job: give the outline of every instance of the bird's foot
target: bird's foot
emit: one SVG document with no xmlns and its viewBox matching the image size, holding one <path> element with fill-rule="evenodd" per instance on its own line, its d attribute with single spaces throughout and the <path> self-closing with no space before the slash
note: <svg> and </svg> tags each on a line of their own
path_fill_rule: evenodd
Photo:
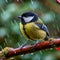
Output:
<svg viewBox="0 0 60 60">
<path fill-rule="evenodd" d="M 21 51 L 23 47 L 27 45 L 27 42 L 26 42 L 20 46 Z"/>
<path fill-rule="evenodd" d="M 37 44 L 38 43 L 39 43 L 38 39 L 34 44 L 34 48 Z"/>
</svg>

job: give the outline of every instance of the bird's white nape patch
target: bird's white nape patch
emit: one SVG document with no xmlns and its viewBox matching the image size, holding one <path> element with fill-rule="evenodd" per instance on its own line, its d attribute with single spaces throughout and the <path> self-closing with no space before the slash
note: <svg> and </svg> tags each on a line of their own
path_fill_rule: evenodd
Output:
<svg viewBox="0 0 60 60">
<path fill-rule="evenodd" d="M 35 16 L 31 16 L 27 17 L 23 17 L 23 18 L 25 21 L 26 22 L 30 22 L 34 17 Z"/>
</svg>

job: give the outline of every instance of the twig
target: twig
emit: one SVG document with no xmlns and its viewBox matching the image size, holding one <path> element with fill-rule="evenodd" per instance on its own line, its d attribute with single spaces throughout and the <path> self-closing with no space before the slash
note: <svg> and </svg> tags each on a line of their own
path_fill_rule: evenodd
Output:
<svg viewBox="0 0 60 60">
<path fill-rule="evenodd" d="M 60 38 L 56 39 L 54 39 L 50 41 L 48 41 L 40 42 L 35 45 L 27 45 L 22 48 L 23 49 L 19 48 L 16 48 L 9 51 L 8 52 L 5 56 L 7 58 L 12 57 L 17 55 L 21 55 L 34 52 L 37 51 L 44 50 L 45 49 L 52 48 L 60 46 Z M 0 52 L 2 52 L 1 50 Z"/>
</svg>

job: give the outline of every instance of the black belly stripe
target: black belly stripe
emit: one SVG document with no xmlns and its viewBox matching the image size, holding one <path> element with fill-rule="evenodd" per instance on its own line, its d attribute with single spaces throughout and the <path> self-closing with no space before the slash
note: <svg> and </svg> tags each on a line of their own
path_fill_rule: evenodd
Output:
<svg viewBox="0 0 60 60">
<path fill-rule="evenodd" d="M 30 38 L 30 37 L 27 33 L 25 29 L 25 26 L 23 24 L 23 28 L 24 32 L 28 38 L 32 40 L 32 38 Z"/>
</svg>

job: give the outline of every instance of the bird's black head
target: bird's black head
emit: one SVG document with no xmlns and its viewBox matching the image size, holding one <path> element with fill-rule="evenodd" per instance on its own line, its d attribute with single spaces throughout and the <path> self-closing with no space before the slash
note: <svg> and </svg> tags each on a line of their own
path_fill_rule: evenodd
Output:
<svg viewBox="0 0 60 60">
<path fill-rule="evenodd" d="M 23 14 L 17 18 L 20 18 L 23 25 L 24 24 L 31 22 L 34 22 L 38 20 L 38 17 L 35 13 L 31 12 L 25 12 L 27 13 L 23 13 Z"/>
</svg>

